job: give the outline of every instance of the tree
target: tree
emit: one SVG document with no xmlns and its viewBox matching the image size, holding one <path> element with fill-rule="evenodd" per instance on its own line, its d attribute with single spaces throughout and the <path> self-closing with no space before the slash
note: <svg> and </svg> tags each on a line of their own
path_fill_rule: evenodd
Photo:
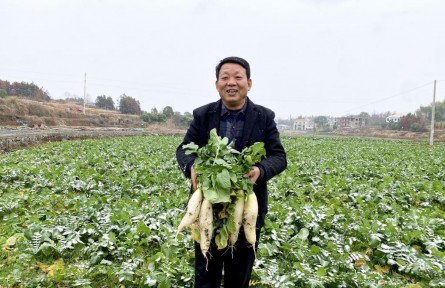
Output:
<svg viewBox="0 0 445 288">
<path fill-rule="evenodd" d="M 51 100 L 51 99 L 47 90 L 43 90 L 43 88 L 39 87 L 33 83 L 20 82 L 14 82 L 10 85 L 8 81 L 0 81 L 0 88 L 6 91 L 7 95 L 16 96 L 24 98 L 27 98 L 38 101 L 47 101 Z"/>
<path fill-rule="evenodd" d="M 327 116 L 316 116 L 314 119 L 315 127 L 320 131 L 329 131 L 331 128 L 329 124 L 329 120 Z"/>
<path fill-rule="evenodd" d="M 132 97 L 125 94 L 120 95 L 119 106 L 119 110 L 122 114 L 126 114 L 141 115 L 141 113 L 140 102 Z"/>
<path fill-rule="evenodd" d="M 445 100 L 441 101 L 436 101 L 435 104 L 435 121 L 445 121 Z M 432 104 L 430 104 L 430 105 L 426 107 L 422 106 L 416 111 L 416 115 L 423 117 L 429 121 L 431 121 L 432 109 Z"/>
<path fill-rule="evenodd" d="M 373 113 L 368 119 L 367 124 L 371 126 L 380 126 L 384 128 L 387 127 L 386 118 L 387 117 L 395 113 L 388 111 L 387 112 L 381 113 Z"/>
<path fill-rule="evenodd" d="M 359 115 L 360 117 L 365 118 L 370 118 L 370 117 L 369 113 L 365 112 L 361 112 Z"/>
<path fill-rule="evenodd" d="M 184 128 L 188 127 L 193 119 L 193 115 L 191 113 L 187 112 L 186 112 L 182 115 L 178 112 L 177 112 L 173 115 L 172 119 L 174 124 L 180 127 L 184 127 Z"/>
<path fill-rule="evenodd" d="M 400 127 L 402 130 L 418 132 L 422 132 L 427 131 L 426 124 L 426 123 L 422 117 L 410 113 L 400 118 Z"/>
<path fill-rule="evenodd" d="M 148 113 L 144 112 L 140 117 L 144 122 L 151 123 L 158 123 L 165 122 L 166 118 L 166 117 L 164 114 L 160 113 L 158 113 L 156 108 L 153 108 L 151 113 Z"/>
<path fill-rule="evenodd" d="M 171 106 L 167 106 L 165 107 L 164 108 L 162 113 L 166 116 L 167 120 L 168 119 L 172 118 L 174 114 L 174 112 Z"/>
<path fill-rule="evenodd" d="M 78 95 L 73 95 L 70 97 L 65 98 L 66 103 L 67 102 L 81 104 L 83 105 L 84 101 L 85 100 L 81 97 L 76 96 Z"/>
<path fill-rule="evenodd" d="M 7 81 L 0 80 L 0 89 L 2 89 L 6 91 L 6 93 L 9 89 L 10 83 Z"/>
<path fill-rule="evenodd" d="M 105 109 L 110 110 L 114 110 L 115 108 L 113 99 L 109 96 L 101 95 L 103 96 L 98 96 L 95 103 L 96 105 L 96 107 Z"/>
</svg>

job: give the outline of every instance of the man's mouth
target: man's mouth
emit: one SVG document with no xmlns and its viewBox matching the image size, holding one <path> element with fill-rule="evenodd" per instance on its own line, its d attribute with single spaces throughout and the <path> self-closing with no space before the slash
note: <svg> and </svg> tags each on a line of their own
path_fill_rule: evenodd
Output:
<svg viewBox="0 0 445 288">
<path fill-rule="evenodd" d="M 239 90 L 233 89 L 230 89 L 226 90 L 227 94 L 232 95 L 236 94 L 238 91 Z"/>
</svg>

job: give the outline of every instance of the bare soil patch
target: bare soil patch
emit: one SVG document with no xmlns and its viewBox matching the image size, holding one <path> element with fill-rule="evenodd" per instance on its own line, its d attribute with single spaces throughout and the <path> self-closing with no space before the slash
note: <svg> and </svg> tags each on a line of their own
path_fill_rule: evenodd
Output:
<svg viewBox="0 0 445 288">
<path fill-rule="evenodd" d="M 430 132 L 415 132 L 407 131 L 385 130 L 379 128 L 373 127 L 362 127 L 364 128 L 334 130 L 333 132 L 316 132 L 315 134 L 318 135 L 342 136 L 349 137 L 369 137 L 373 138 L 394 139 L 401 139 L 417 141 L 422 141 L 429 142 Z M 437 129 L 434 133 L 434 142 L 445 142 L 445 129 Z M 302 132 L 289 131 L 291 132 L 285 131 L 282 135 L 296 135 L 301 134 L 310 135 L 315 133 L 312 132 Z"/>
<path fill-rule="evenodd" d="M 348 129 L 338 130 L 329 134 L 344 136 L 354 136 L 371 137 L 391 139 L 399 139 L 416 140 L 423 141 L 421 140 L 429 141 L 430 135 L 430 131 L 424 132 L 401 131 L 393 130 L 385 130 L 373 127 L 366 127 L 358 129 Z M 434 131 L 434 141 L 445 142 L 445 130 L 439 129 Z"/>
</svg>

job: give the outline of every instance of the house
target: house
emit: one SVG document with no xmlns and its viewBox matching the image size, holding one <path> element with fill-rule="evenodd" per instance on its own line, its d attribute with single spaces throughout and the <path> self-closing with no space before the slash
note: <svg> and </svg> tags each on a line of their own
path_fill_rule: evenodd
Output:
<svg viewBox="0 0 445 288">
<path fill-rule="evenodd" d="M 404 113 L 398 113 L 396 114 L 391 115 L 387 117 L 386 118 L 386 123 L 399 123 L 401 118 L 407 115 Z"/>
<path fill-rule="evenodd" d="M 314 121 L 313 117 L 307 117 L 305 118 L 299 118 L 294 121 L 293 126 L 293 130 L 304 131 L 308 130 L 312 130 L 314 126 Z"/>
<path fill-rule="evenodd" d="M 359 128 L 365 126 L 366 122 L 366 118 L 361 116 L 357 116 L 351 115 L 352 116 L 340 117 L 336 117 L 335 120 L 335 124 L 338 129 L 347 128 Z"/>
</svg>

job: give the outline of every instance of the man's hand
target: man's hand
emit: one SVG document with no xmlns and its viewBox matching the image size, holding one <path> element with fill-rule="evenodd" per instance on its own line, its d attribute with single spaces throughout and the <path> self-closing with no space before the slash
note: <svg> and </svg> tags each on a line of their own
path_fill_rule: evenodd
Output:
<svg viewBox="0 0 445 288">
<path fill-rule="evenodd" d="M 253 184 L 255 184 L 260 175 L 260 171 L 258 167 L 257 166 L 253 166 L 252 170 L 248 173 L 244 175 L 244 177 L 249 178 Z"/>
</svg>

